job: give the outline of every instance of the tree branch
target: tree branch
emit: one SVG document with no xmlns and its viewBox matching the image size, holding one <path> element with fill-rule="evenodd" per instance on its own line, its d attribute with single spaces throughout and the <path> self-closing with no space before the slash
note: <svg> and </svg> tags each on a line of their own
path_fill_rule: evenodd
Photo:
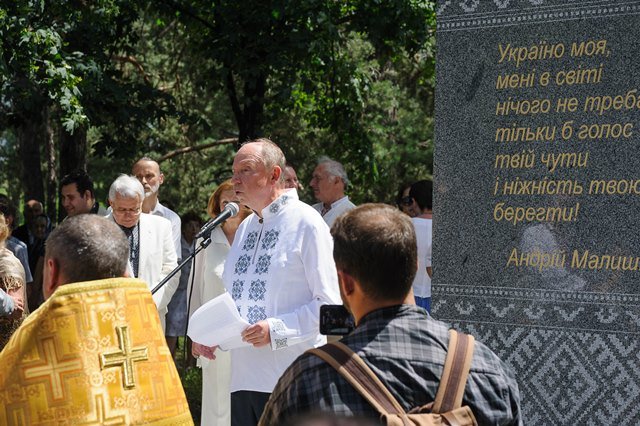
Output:
<svg viewBox="0 0 640 426">
<path fill-rule="evenodd" d="M 128 56 L 114 56 L 113 59 L 119 62 L 128 63 L 132 64 L 138 71 L 138 72 L 142 77 L 147 84 L 151 84 L 151 81 L 149 77 L 146 73 L 141 63 L 137 59 L 130 55 Z"/>
<path fill-rule="evenodd" d="M 245 129 L 245 118 L 241 108 L 239 102 L 235 85 L 235 82 L 233 78 L 231 67 L 226 64 L 225 65 L 227 72 L 226 79 L 225 83 L 232 110 L 236 119 L 237 124 L 240 131 L 240 137 L 238 140 L 239 143 L 244 141 L 240 140 Z"/>
<path fill-rule="evenodd" d="M 193 7 L 189 6 L 183 6 L 172 0 L 165 0 L 164 3 L 167 4 L 167 3 L 176 11 L 178 11 L 190 17 L 211 30 L 216 31 L 215 25 L 210 23 L 198 15 L 197 11 Z"/>
<path fill-rule="evenodd" d="M 166 154 L 157 159 L 157 162 L 160 163 L 164 161 L 185 153 L 201 151 L 212 147 L 217 146 L 228 144 L 234 144 L 237 142 L 237 138 L 225 138 L 208 143 L 200 145 L 192 146 L 185 147 L 177 149 Z"/>
</svg>

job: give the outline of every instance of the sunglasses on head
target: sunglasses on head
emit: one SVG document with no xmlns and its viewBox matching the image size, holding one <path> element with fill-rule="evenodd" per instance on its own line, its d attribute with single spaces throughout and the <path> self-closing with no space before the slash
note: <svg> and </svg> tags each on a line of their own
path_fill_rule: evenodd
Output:
<svg viewBox="0 0 640 426">
<path fill-rule="evenodd" d="M 410 196 L 405 197 L 401 198 L 400 203 L 402 205 L 408 206 L 412 204 L 413 202 L 413 198 Z"/>
</svg>

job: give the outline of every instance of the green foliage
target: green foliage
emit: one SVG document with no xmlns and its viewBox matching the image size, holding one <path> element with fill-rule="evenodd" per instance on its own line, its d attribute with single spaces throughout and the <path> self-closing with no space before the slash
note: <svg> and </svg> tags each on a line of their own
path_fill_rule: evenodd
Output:
<svg viewBox="0 0 640 426">
<path fill-rule="evenodd" d="M 309 179 L 317 155 L 326 154 L 346 163 L 355 185 L 351 193 L 357 201 L 392 199 L 400 182 L 425 177 L 431 174 L 432 109 L 434 4 L 427 1 L 360 1 L 332 2 L 308 0 L 271 3 L 221 1 L 214 4 L 205 1 L 167 2 L 163 23 L 176 21 L 184 25 L 184 53 L 198 65 L 198 69 L 190 68 L 189 79 L 206 93 L 225 93 L 232 100 L 231 108 L 241 139 L 250 132 L 244 130 L 256 109 L 260 112 L 255 117 L 256 134 L 271 137 L 283 147 L 287 156 L 301 172 L 302 181 Z M 191 121 L 190 131 L 194 136 L 205 128 Z M 229 113 L 229 103 L 222 100 L 215 110 Z M 217 119 L 218 129 L 228 129 L 230 123 Z M 256 89 L 264 84 L 264 94 Z M 314 201 L 308 193 L 305 199 Z"/>
<path fill-rule="evenodd" d="M 175 114 L 172 97 L 153 86 L 151 82 L 130 70 L 139 70 L 141 66 L 132 54 L 137 52 L 139 40 L 138 24 L 141 11 L 139 1 L 129 1 L 101 0 L 86 3 L 79 7 L 61 6 L 60 15 L 65 17 L 65 40 L 69 49 L 82 53 L 82 60 L 75 62 L 75 68 L 82 77 L 80 89 L 83 94 L 82 101 L 91 126 L 98 132 L 93 143 L 94 154 L 101 157 L 113 158 L 115 156 L 135 155 L 143 146 L 143 141 L 139 137 L 141 131 L 156 124 L 166 116 Z"/>
<path fill-rule="evenodd" d="M 0 70 L 1 106 L 4 118 L 11 115 L 13 104 L 27 102 L 27 105 L 21 105 L 22 109 L 32 110 L 33 105 L 28 105 L 29 102 L 42 102 L 43 97 L 48 98 L 61 109 L 63 126 L 70 131 L 87 121 L 81 102 L 79 85 L 83 79 L 73 71 L 73 65 L 84 56 L 81 52 L 65 50 L 60 24 L 47 14 L 44 1 L 17 0 L 13 2 L 5 2 L 5 6 L 0 11 Z"/>
<path fill-rule="evenodd" d="M 18 154 L 14 136 L 10 133 L 2 133 L 0 136 L 0 171 L 2 171 L 0 182 L 0 193 L 6 194 L 11 199 L 16 200 L 20 198 L 21 192 L 21 188 L 19 184 L 19 173 L 18 164 L 11 160 L 18 156 Z"/>
<path fill-rule="evenodd" d="M 200 423 L 202 404 L 202 370 L 199 368 L 189 368 L 181 374 L 181 379 L 191 414 L 196 425 Z"/>
<path fill-rule="evenodd" d="M 372 44 L 357 33 L 350 33 L 347 48 L 336 55 L 334 73 L 325 83 L 321 81 L 324 68 L 319 66 L 316 77 L 309 74 L 313 71 L 305 70 L 301 78 L 302 83 L 296 85 L 292 93 L 293 122 L 306 124 L 297 128 L 297 136 L 279 129 L 296 129 L 296 125 L 283 123 L 275 117 L 292 114 L 284 109 L 273 112 L 274 121 L 273 129 L 295 165 L 302 169 L 302 177 L 309 177 L 313 168 L 315 157 L 321 154 L 327 154 L 344 163 L 354 185 L 350 193 L 357 202 L 374 201 L 392 202 L 397 188 L 401 183 L 427 177 L 432 173 L 432 103 L 433 91 L 427 74 L 433 73 L 433 60 L 423 52 L 411 55 L 407 52 L 381 64 Z M 308 200 L 313 201 L 309 193 Z"/>
<path fill-rule="evenodd" d="M 158 157 L 187 146 L 197 149 L 160 163 L 166 178 L 160 197 L 171 201 L 180 213 L 192 209 L 203 212 L 210 193 L 221 181 L 229 177 L 234 147 L 226 145 L 200 150 L 196 148 L 224 138 L 266 136 L 277 142 L 297 169 L 302 182 L 308 183 L 317 155 L 326 154 L 344 163 L 354 184 L 349 193 L 355 201 L 392 201 L 400 183 L 430 176 L 432 167 L 435 2 L 426 0 L 348 0 L 337 2 L 322 0 L 237 1 L 171 0 L 152 2 L 147 0 L 75 2 L 18 1 L 0 11 L 1 50 L 0 73 L 4 113 L 0 123 L 7 130 L 17 110 L 14 100 L 53 105 L 51 120 L 70 128 L 84 122 L 88 129 L 89 170 L 97 184 L 100 199 L 117 173 L 128 173 L 133 162 L 142 155 Z M 17 47 L 23 30 L 30 34 L 24 46 Z M 302 198 L 315 201 L 308 190 Z"/>
<path fill-rule="evenodd" d="M 194 367 L 196 361 L 193 357 L 189 356 L 189 362 L 184 361 L 187 354 L 185 351 L 185 337 L 181 336 L 177 338 L 177 345 L 175 359 L 176 367 L 180 376 L 181 381 L 193 420 L 196 425 L 200 424 L 202 404 L 202 369 Z"/>
</svg>

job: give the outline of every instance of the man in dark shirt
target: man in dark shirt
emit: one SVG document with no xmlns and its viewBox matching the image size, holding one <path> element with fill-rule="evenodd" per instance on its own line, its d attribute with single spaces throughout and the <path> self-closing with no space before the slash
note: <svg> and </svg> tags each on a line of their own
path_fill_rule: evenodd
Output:
<svg viewBox="0 0 640 426">
<path fill-rule="evenodd" d="M 83 170 L 77 170 L 63 177 L 60 183 L 60 194 L 63 206 L 66 212 L 68 217 L 80 214 L 90 213 L 94 214 L 98 213 L 99 205 L 95 199 L 95 195 L 94 191 L 93 182 L 90 176 Z"/>
<path fill-rule="evenodd" d="M 12 236 L 25 243 L 29 249 L 34 242 L 35 238 L 32 229 L 33 223 L 35 219 L 44 213 L 44 208 L 42 203 L 34 199 L 30 199 L 25 203 L 23 212 L 24 216 L 24 224 L 20 225 L 13 231 Z M 49 223 L 47 223 L 47 228 L 50 228 Z M 49 231 L 50 229 L 45 230 Z"/>
<path fill-rule="evenodd" d="M 379 204 L 365 204 L 341 216 L 333 225 L 334 254 L 343 302 L 356 319 L 356 329 L 341 341 L 362 357 L 406 411 L 433 401 L 442 375 L 448 343 L 448 325 L 431 318 L 427 312 L 415 305 L 412 290 L 412 283 L 417 267 L 417 252 L 414 228 L 409 218 L 392 207 Z M 280 424 L 292 416 L 317 411 L 377 418 L 379 414 L 335 369 L 314 355 L 303 354 L 285 372 L 274 389 L 260 422 L 264 426 Z M 518 386 L 511 370 L 488 348 L 480 343 L 476 343 L 470 372 L 462 402 L 471 408 L 479 424 L 506 425 L 521 425 Z"/>
</svg>

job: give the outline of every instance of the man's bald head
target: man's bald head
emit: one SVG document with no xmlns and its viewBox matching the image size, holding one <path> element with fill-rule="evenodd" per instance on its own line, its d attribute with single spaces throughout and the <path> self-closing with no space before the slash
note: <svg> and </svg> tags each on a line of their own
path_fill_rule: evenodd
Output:
<svg viewBox="0 0 640 426">
<path fill-rule="evenodd" d="M 145 193 L 145 197 L 148 197 L 157 193 L 164 180 L 164 176 L 160 169 L 159 164 L 154 160 L 148 157 L 142 157 L 132 166 L 132 173 L 140 182 L 143 185 Z"/>
<path fill-rule="evenodd" d="M 29 199 L 25 204 L 24 212 L 25 222 L 28 224 L 30 224 L 32 220 L 38 216 L 44 214 L 44 209 L 43 205 L 40 201 L 33 199 Z"/>
<path fill-rule="evenodd" d="M 44 279 L 43 290 L 45 298 L 49 297 L 57 287 L 64 284 L 110 278 L 121 277 L 125 275 L 129 253 L 129 243 L 121 229 L 112 221 L 96 215 L 86 214 L 81 214 L 68 218 L 52 232 L 46 242 Z"/>
</svg>

